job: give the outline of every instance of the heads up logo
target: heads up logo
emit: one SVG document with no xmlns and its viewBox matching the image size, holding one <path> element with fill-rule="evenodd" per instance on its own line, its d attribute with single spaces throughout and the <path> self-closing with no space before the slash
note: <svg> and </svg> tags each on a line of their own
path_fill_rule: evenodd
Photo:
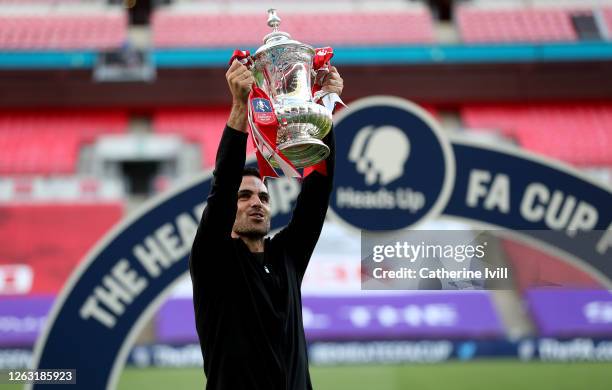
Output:
<svg viewBox="0 0 612 390">
<path fill-rule="evenodd" d="M 401 177 L 404 172 L 404 165 L 409 156 L 410 148 L 410 143 L 407 136 L 398 128 L 391 126 L 382 126 L 378 128 L 374 128 L 374 126 L 367 126 L 360 130 L 354 139 L 349 152 L 349 160 L 356 163 L 357 171 L 364 175 L 364 179 L 367 185 L 371 185 L 377 183 L 385 185 Z"/>
<path fill-rule="evenodd" d="M 455 169 L 454 158 L 450 145 L 439 126 L 431 116 L 419 107 L 405 100 L 393 97 L 371 97 L 357 101 L 337 116 L 335 128 L 337 144 L 337 172 L 335 186 L 330 205 L 335 214 L 350 225 L 362 230 L 379 231 L 397 230 L 410 226 L 425 218 L 439 213 L 445 206 L 452 189 Z"/>
</svg>

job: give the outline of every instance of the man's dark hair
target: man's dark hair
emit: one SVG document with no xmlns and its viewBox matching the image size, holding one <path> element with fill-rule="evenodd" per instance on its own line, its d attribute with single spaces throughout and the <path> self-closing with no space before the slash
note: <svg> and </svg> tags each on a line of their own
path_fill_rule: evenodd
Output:
<svg viewBox="0 0 612 390">
<path fill-rule="evenodd" d="M 259 170 L 255 167 L 247 166 L 248 167 L 244 167 L 242 175 L 242 177 L 249 176 L 253 176 L 261 179 L 261 175 Z M 268 183 L 267 178 L 263 181 L 264 185 L 268 186 L 267 185 Z"/>
<path fill-rule="evenodd" d="M 260 171 L 259 172 L 258 168 L 254 167 L 246 166 L 248 167 L 244 167 L 242 175 L 243 177 L 246 176 L 254 176 L 260 178 L 261 178 Z"/>
</svg>

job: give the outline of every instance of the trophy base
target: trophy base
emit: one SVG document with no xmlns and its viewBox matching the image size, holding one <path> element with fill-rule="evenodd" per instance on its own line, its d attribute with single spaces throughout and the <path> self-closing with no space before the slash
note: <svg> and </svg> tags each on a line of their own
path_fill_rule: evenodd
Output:
<svg viewBox="0 0 612 390">
<path fill-rule="evenodd" d="M 279 146 L 279 150 L 293 163 L 296 168 L 302 168 L 314 165 L 328 157 L 330 153 L 330 148 L 320 140 L 315 138 L 310 138 L 308 139 L 303 139 L 286 142 L 280 145 Z M 278 168 L 278 164 L 273 159 L 269 159 L 270 162 L 273 167 Z"/>
</svg>

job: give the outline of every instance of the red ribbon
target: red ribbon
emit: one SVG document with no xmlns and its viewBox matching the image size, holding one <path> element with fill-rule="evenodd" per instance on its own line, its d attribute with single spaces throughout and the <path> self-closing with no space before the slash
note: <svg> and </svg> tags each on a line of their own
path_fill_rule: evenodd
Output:
<svg viewBox="0 0 612 390">
<path fill-rule="evenodd" d="M 249 108 L 253 113 L 253 121 L 257 126 L 267 143 L 276 147 L 277 132 L 279 125 L 279 123 L 273 111 L 272 112 L 258 113 L 253 105 L 255 104 L 255 99 L 261 99 L 268 102 L 267 103 L 271 109 L 272 103 L 265 92 L 255 85 L 253 83 L 249 97 Z M 253 130 L 251 127 L 251 134 L 253 142 L 256 148 L 256 155 L 260 172 L 263 180 L 266 176 L 273 177 L 278 177 L 278 175 L 269 162 L 264 158 L 255 141 L 255 136 L 252 134 Z"/>
<path fill-rule="evenodd" d="M 313 70 L 318 73 L 321 72 L 329 72 L 331 64 L 331 60 L 334 54 L 333 48 L 329 47 L 315 48 L 315 55 L 313 59 Z M 323 175 L 327 176 L 327 165 L 325 160 L 324 160 L 312 166 L 304 168 L 304 178 L 315 171 Z M 321 90 L 322 86 L 318 83 L 314 82 L 312 88 L 312 95 Z"/>
<path fill-rule="evenodd" d="M 315 55 L 313 59 L 313 69 L 317 74 L 315 80 L 319 80 L 319 73 L 322 72 L 329 73 L 330 63 L 332 58 L 334 54 L 332 47 L 324 47 L 322 48 L 315 48 Z M 312 87 L 312 93 L 313 95 L 323 87 L 319 83 L 315 82 Z"/>
<path fill-rule="evenodd" d="M 250 54 L 249 50 L 241 50 L 235 49 L 237 50 L 234 50 L 233 54 L 229 61 L 229 65 L 231 65 L 232 64 L 234 60 L 238 60 L 241 64 L 245 65 L 249 69 L 251 69 L 253 65 L 253 61 L 250 55 Z"/>
</svg>

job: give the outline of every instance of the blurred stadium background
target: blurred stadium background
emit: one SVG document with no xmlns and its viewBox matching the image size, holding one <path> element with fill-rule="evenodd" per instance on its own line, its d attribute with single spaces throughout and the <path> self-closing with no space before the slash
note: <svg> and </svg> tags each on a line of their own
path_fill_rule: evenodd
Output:
<svg viewBox="0 0 612 390">
<path fill-rule="evenodd" d="M 376 94 L 401 96 L 421 104 L 439 120 L 445 130 L 493 144 L 505 144 L 563 161 L 609 187 L 612 179 L 612 1 L 564 0 L 485 1 L 327 0 L 270 2 L 241 0 L 0 0 L 0 368 L 25 367 L 30 363 L 32 349 L 54 299 L 80 260 L 112 226 L 137 209 L 143 202 L 212 167 L 215 152 L 230 106 L 224 76 L 226 63 L 235 48 L 257 48 L 267 31 L 265 10 L 274 4 L 283 20 L 282 29 L 305 44 L 334 46 L 335 62 L 345 80 L 345 102 Z M 304 322 L 309 341 L 313 380 L 316 389 L 477 389 L 610 389 L 612 380 L 612 297 L 590 276 L 538 250 L 510 240 L 500 240 L 497 250 L 517 270 L 512 291 L 475 292 L 467 294 L 421 292 L 365 295 L 360 292 L 359 237 L 328 222 L 304 283 Z M 204 381 L 193 321 L 190 281 L 186 277 L 148 323 L 135 344 L 118 386 L 122 389 L 202 388 Z M 455 222 L 431 221 L 432 229 L 470 229 Z M 95 362 L 95 351 L 83 351 L 84 356 Z M 549 288 L 561 286 L 580 287 L 580 291 Z M 339 334 L 337 323 L 353 328 Z"/>
</svg>

